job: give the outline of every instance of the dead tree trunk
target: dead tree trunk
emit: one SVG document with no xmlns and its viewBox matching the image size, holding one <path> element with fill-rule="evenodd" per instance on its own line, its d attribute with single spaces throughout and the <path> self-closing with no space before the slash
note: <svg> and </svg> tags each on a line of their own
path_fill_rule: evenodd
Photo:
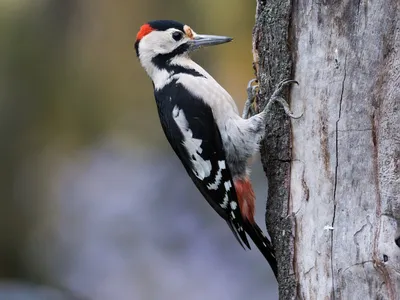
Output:
<svg viewBox="0 0 400 300">
<path fill-rule="evenodd" d="M 260 84 L 258 103 L 262 108 L 278 82 L 286 77 L 300 81 L 300 87 L 293 87 L 287 96 L 295 113 L 304 113 L 300 120 L 289 120 L 277 104 L 267 127 L 267 135 L 262 147 L 262 161 L 268 180 L 268 198 L 266 222 L 278 255 L 280 299 L 400 299 L 400 79 L 400 0 L 325 1 L 293 0 L 258 0 L 253 40 L 254 65 Z"/>
</svg>

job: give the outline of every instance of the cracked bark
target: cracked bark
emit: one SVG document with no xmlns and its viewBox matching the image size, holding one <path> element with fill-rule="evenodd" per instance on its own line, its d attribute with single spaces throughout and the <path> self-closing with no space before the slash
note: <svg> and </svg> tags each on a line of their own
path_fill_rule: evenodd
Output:
<svg viewBox="0 0 400 300">
<path fill-rule="evenodd" d="M 262 161 L 268 181 L 268 196 L 266 223 L 278 256 L 280 299 L 398 299 L 400 292 L 400 81 L 400 6 L 399 0 L 377 1 L 322 1 L 296 0 L 290 1 L 258 0 L 253 38 L 254 67 L 260 83 L 260 90 L 257 101 L 260 108 L 266 105 L 266 101 L 278 82 L 287 78 L 299 80 L 300 86 L 293 87 L 287 97 L 295 114 L 304 113 L 300 120 L 289 120 L 278 105 L 274 105 L 261 149 Z"/>
</svg>

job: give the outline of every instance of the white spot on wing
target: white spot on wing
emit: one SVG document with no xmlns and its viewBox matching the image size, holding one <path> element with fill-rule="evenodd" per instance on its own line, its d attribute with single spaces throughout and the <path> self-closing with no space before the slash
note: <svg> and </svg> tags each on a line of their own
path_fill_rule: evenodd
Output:
<svg viewBox="0 0 400 300">
<path fill-rule="evenodd" d="M 214 183 L 208 185 L 207 188 L 210 190 L 217 190 L 222 178 L 222 170 L 226 168 L 225 161 L 218 161 L 219 170 L 218 171 L 216 175 Z"/>
<path fill-rule="evenodd" d="M 235 201 L 231 201 L 230 204 L 232 210 L 235 210 L 237 207 L 237 203 Z"/>
<path fill-rule="evenodd" d="M 221 205 L 222 208 L 226 209 L 228 204 L 229 198 L 228 200 L 228 195 L 229 194 L 225 193 L 225 198 L 224 196 L 223 203 Z"/>
<path fill-rule="evenodd" d="M 230 181 L 226 181 L 224 184 L 226 192 L 227 191 L 228 192 L 232 186 Z"/>
<path fill-rule="evenodd" d="M 183 144 L 187 150 L 194 168 L 193 172 L 198 178 L 202 180 L 210 175 L 212 166 L 210 160 L 205 160 L 198 154 L 201 154 L 203 150 L 201 147 L 202 141 L 199 139 L 193 138 L 193 132 L 190 130 L 188 122 L 182 109 L 179 109 L 176 104 L 172 111 L 172 115 L 175 121 L 183 135 Z"/>
<path fill-rule="evenodd" d="M 225 189 L 226 191 L 225 196 L 223 200 L 223 203 L 221 205 L 222 208 L 226 209 L 228 205 L 229 198 L 228 197 L 228 192 L 232 186 L 231 182 L 230 181 L 226 181 L 224 184 Z"/>
</svg>

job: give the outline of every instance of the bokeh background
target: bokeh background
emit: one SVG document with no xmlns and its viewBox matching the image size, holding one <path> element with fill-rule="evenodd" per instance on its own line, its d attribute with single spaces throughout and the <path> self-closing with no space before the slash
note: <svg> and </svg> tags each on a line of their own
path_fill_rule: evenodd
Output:
<svg viewBox="0 0 400 300">
<path fill-rule="evenodd" d="M 247 81 L 252 78 L 251 35 L 255 11 L 255 1 L 231 0 L 150 0 L 146 1 L 66 0 L 0 0 L 0 300 L 36 299 L 91 299 L 96 300 L 155 299 L 220 299 L 277 299 L 277 287 L 266 261 L 257 250 L 245 251 L 239 246 L 227 226 L 212 210 L 197 191 L 167 143 L 160 128 L 150 81 L 140 66 L 134 52 L 133 45 L 139 26 L 151 19 L 175 19 L 190 25 L 198 33 L 229 35 L 234 37 L 233 43 L 200 51 L 193 56 L 237 99 L 238 107 L 243 108 Z M 266 191 L 265 179 L 259 163 L 256 159 L 252 176 L 258 200 L 258 220 L 262 228 Z"/>
</svg>

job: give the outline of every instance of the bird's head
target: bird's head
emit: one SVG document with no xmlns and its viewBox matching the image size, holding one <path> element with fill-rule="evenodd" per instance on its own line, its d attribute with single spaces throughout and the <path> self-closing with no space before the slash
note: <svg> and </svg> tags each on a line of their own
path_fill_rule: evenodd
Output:
<svg viewBox="0 0 400 300">
<path fill-rule="evenodd" d="M 229 42 L 233 39 L 225 36 L 205 35 L 201 35 L 196 33 L 187 25 L 171 20 L 157 20 L 155 21 L 151 21 L 141 26 L 136 38 L 135 47 L 136 53 L 142 63 L 156 60 L 167 61 L 177 56 L 187 56 L 188 53 L 199 48 L 207 46 L 216 45 Z"/>
</svg>

